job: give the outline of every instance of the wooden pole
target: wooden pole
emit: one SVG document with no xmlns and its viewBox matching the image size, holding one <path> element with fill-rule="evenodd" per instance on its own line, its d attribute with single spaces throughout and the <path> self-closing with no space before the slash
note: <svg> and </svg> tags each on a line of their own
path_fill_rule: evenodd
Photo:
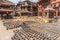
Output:
<svg viewBox="0 0 60 40">
<path fill-rule="evenodd" d="M 49 12 L 47 12 L 47 18 L 49 18 Z"/>
<path fill-rule="evenodd" d="M 56 16 L 58 16 L 58 9 L 56 9 Z"/>
<path fill-rule="evenodd" d="M 31 2 L 31 11 L 33 11 L 33 6 Z"/>
<path fill-rule="evenodd" d="M 21 11 L 20 13 L 20 19 L 21 17 Z"/>
</svg>

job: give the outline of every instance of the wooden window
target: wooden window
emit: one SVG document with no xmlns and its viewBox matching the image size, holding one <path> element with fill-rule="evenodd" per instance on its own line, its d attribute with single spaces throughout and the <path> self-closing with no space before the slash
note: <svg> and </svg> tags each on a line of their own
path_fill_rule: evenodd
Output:
<svg viewBox="0 0 60 40">
<path fill-rule="evenodd" d="M 56 8 L 56 4 L 55 3 L 53 8 L 55 9 Z"/>
<path fill-rule="evenodd" d="M 52 0 L 55 1 L 57 0 Z"/>
</svg>

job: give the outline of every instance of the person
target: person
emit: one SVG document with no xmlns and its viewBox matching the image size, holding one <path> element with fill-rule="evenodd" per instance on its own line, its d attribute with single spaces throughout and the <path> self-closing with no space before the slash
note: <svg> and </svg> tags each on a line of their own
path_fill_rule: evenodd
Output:
<svg viewBox="0 0 60 40">
<path fill-rule="evenodd" d="M 23 25 L 26 26 L 26 25 L 23 21 Z"/>
</svg>

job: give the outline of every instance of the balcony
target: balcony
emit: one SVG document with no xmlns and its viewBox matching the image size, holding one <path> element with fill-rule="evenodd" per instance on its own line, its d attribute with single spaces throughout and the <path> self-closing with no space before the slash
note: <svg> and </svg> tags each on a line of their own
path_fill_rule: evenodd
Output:
<svg viewBox="0 0 60 40">
<path fill-rule="evenodd" d="M 22 8 L 24 6 L 26 6 L 22 4 Z"/>
<path fill-rule="evenodd" d="M 50 2 L 50 0 L 40 0 L 38 3 L 41 5 L 48 5 Z"/>
<path fill-rule="evenodd" d="M 50 0 L 39 0 L 39 2 L 48 1 Z"/>
<path fill-rule="evenodd" d="M 28 4 L 25 4 L 25 6 L 28 6 Z"/>
</svg>

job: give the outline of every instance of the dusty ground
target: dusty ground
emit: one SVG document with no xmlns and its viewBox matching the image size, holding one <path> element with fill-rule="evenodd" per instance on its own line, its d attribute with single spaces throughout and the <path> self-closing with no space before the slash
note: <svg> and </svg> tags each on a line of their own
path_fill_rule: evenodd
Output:
<svg viewBox="0 0 60 40">
<path fill-rule="evenodd" d="M 39 32 L 43 32 L 46 31 L 42 28 L 38 28 L 38 26 L 41 24 L 39 23 L 35 23 L 31 24 L 28 24 L 29 27 L 34 30 Z"/>
<path fill-rule="evenodd" d="M 3 23 L 0 19 L 0 40 L 11 40 L 12 34 L 13 36 L 13 31 L 11 30 L 6 30 L 5 26 L 3 26 Z"/>
<path fill-rule="evenodd" d="M 40 26 L 41 24 L 40 24 L 41 21 L 43 23 L 42 21 L 44 20 L 41 20 L 41 19 L 37 19 L 37 18 L 35 18 L 33 19 L 33 18 L 21 18 L 21 19 L 14 19 L 13 21 L 33 21 L 38 23 L 32 23 L 32 24 L 28 24 L 29 27 L 34 30 L 39 32 L 45 32 L 46 30 L 52 30 L 52 31 L 56 31 L 60 35 L 60 31 L 58 31 L 60 29 L 60 24 L 59 23 L 52 23 L 52 24 L 49 24 L 49 23 L 46 24 L 46 23 L 45 24 L 42 24 L 43 27 L 41 27 L 39 28 L 38 26 Z M 5 26 L 3 26 L 3 22 L 0 20 L 0 40 L 11 40 L 11 38 L 14 35 L 13 30 L 6 30 L 6 27 Z M 38 22 L 39 22 L 39 23 Z M 59 28 L 59 29 L 58 28 Z M 56 30 L 55 30 L 56 29 Z M 59 38 L 60 39 L 60 38 Z"/>
</svg>

